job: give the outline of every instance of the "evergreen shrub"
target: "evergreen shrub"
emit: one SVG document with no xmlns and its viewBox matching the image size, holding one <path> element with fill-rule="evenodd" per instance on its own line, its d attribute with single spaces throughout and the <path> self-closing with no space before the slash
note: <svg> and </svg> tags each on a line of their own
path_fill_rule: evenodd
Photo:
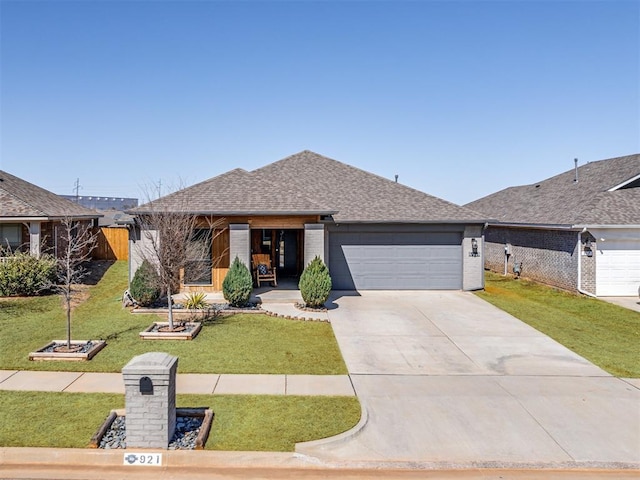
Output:
<svg viewBox="0 0 640 480">
<path fill-rule="evenodd" d="M 160 298 L 161 293 L 160 280 L 157 272 L 148 260 L 144 260 L 140 267 L 136 270 L 129 289 L 131 295 L 140 306 L 150 306 Z"/>
<path fill-rule="evenodd" d="M 299 283 L 300 292 L 306 306 L 312 308 L 319 308 L 323 307 L 329 296 L 332 287 L 332 283 L 328 268 L 318 255 L 306 267 L 301 276 Z"/>
<path fill-rule="evenodd" d="M 253 288 L 253 283 L 251 274 L 245 264 L 236 256 L 223 282 L 223 292 L 224 298 L 228 301 L 231 306 L 237 307 L 241 307 L 247 304 L 250 298 Z"/>
</svg>

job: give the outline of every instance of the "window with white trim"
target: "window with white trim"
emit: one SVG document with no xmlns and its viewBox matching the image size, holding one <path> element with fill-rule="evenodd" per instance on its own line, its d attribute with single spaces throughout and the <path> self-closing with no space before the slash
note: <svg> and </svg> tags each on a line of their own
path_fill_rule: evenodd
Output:
<svg viewBox="0 0 640 480">
<path fill-rule="evenodd" d="M 12 250 L 18 249 L 22 243 L 22 224 L 0 224 L 0 249 L 7 249 L 8 246 Z"/>
</svg>

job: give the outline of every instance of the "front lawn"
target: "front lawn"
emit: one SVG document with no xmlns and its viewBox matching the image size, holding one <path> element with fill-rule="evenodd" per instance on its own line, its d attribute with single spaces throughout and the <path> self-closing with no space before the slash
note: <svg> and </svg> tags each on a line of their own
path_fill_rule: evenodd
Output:
<svg viewBox="0 0 640 480">
<path fill-rule="evenodd" d="M 209 438 L 206 444 L 206 450 L 267 451 L 293 451 L 295 443 L 329 437 L 348 430 L 356 424 L 360 417 L 360 407 L 356 397 L 324 397 L 229 395 L 177 395 L 177 407 L 210 407 L 214 412 L 214 420 Z M 85 448 L 112 408 L 124 408 L 124 396 L 114 394 L 0 391 L 0 447 L 32 447 Z"/>
<path fill-rule="evenodd" d="M 28 353 L 36 350 L 54 339 L 66 339 L 66 321 L 60 298 L 56 296 L 28 298 L 0 298 L 0 369 L 111 372 L 119 372 L 134 356 L 151 351 L 161 351 L 179 357 L 178 373 L 347 374 L 347 372 L 330 325 L 322 322 L 307 322 L 283 319 L 260 314 L 240 314 L 207 321 L 194 341 L 140 340 L 138 334 L 153 322 L 164 319 L 154 315 L 132 314 L 121 306 L 121 295 L 127 287 L 127 261 L 113 263 L 98 284 L 90 289 L 89 298 L 75 309 L 72 315 L 72 338 L 80 340 L 106 339 L 108 345 L 90 362 L 28 361 Z"/>
<path fill-rule="evenodd" d="M 522 279 L 517 280 L 487 272 L 485 279 L 485 291 L 476 292 L 478 296 L 516 317 L 557 341 L 615 376 L 634 378 L 640 378 L 640 313 L 589 297 L 576 295 Z"/>
</svg>

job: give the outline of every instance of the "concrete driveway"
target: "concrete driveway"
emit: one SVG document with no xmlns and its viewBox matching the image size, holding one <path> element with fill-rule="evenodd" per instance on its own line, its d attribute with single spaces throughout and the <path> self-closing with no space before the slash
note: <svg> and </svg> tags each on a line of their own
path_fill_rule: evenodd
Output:
<svg viewBox="0 0 640 480">
<path fill-rule="evenodd" d="M 599 299 L 637 312 L 640 312 L 640 302 L 638 297 L 632 296 L 626 297 L 599 297 Z"/>
<path fill-rule="evenodd" d="M 492 466 L 640 467 L 640 382 L 617 379 L 534 329 L 467 292 L 369 292 L 359 294 L 337 293 L 329 316 L 356 391 L 366 412 L 359 427 L 348 434 L 330 440 L 297 445 L 296 451 L 329 463 L 351 463 L 386 462 L 390 464 Z"/>
</svg>

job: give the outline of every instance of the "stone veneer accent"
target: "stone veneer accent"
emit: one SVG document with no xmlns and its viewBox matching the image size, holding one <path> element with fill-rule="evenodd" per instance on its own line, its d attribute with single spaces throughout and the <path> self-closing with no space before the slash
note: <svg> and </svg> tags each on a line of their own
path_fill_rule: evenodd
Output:
<svg viewBox="0 0 640 480">
<path fill-rule="evenodd" d="M 305 224 L 304 239 L 304 264 L 305 268 L 317 255 L 325 262 L 325 228 L 323 224 Z"/>
<path fill-rule="evenodd" d="M 235 260 L 236 256 L 242 261 L 247 268 L 251 271 L 250 242 L 250 228 L 249 224 L 230 224 L 229 227 L 230 234 L 229 245 L 230 260 L 231 264 Z"/>
<path fill-rule="evenodd" d="M 127 448 L 158 448 L 167 449 L 175 429 L 176 419 L 176 375 L 178 358 L 161 352 L 150 352 L 134 357 L 122 370 L 125 387 L 125 400 L 127 443 Z M 147 377 L 152 381 L 153 390 L 152 394 L 142 394 L 140 386 L 142 377 Z"/>
</svg>

